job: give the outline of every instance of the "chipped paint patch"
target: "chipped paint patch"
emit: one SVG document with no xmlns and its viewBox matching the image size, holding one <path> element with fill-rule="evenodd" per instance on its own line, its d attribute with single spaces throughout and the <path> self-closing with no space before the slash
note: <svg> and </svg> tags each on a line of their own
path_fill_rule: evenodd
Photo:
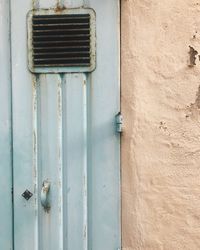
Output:
<svg viewBox="0 0 200 250">
<path fill-rule="evenodd" d="M 196 58 L 197 60 L 196 56 L 198 55 L 198 51 L 197 51 L 191 46 L 188 47 L 190 48 L 189 53 L 190 57 L 189 60 L 190 58 L 189 67 L 192 67 L 196 65 Z"/>
<path fill-rule="evenodd" d="M 35 10 L 39 9 L 39 0 L 32 0 L 32 9 Z"/>
<path fill-rule="evenodd" d="M 62 0 L 58 0 L 57 4 L 55 8 L 55 12 L 58 12 L 56 13 L 61 12 L 67 9 L 66 8 L 64 5 L 64 4 Z"/>
</svg>

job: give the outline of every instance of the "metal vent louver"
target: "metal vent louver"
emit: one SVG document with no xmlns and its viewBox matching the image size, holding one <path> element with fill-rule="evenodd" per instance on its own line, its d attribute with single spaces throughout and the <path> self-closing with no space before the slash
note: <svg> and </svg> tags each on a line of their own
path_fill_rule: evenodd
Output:
<svg viewBox="0 0 200 250">
<path fill-rule="evenodd" d="M 29 31 L 29 67 L 32 72 L 47 72 L 51 73 L 55 72 L 89 72 L 95 69 L 95 15 L 93 10 L 89 9 L 74 9 L 72 10 L 62 11 L 60 14 L 56 13 L 52 10 L 49 11 L 45 10 L 36 11 L 29 13 L 28 19 Z"/>
</svg>

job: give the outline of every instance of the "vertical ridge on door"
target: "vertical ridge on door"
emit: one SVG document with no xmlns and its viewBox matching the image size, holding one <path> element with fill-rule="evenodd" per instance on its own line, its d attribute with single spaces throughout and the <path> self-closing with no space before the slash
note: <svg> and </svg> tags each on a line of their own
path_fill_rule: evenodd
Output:
<svg viewBox="0 0 200 250">
<path fill-rule="evenodd" d="M 64 250 L 64 223 L 63 198 L 65 193 L 63 188 L 64 184 L 63 171 L 64 166 L 63 163 L 63 154 L 64 156 L 63 147 L 63 143 L 64 145 L 63 138 L 63 115 L 64 117 L 63 108 L 63 87 L 65 80 L 65 78 L 63 74 L 60 74 L 59 77 L 60 78 L 58 82 L 58 126 L 59 132 L 58 130 L 59 138 L 59 161 L 59 174 L 60 192 L 60 215 L 61 219 L 60 232 L 60 242 L 61 246 L 59 247 Z"/>
<path fill-rule="evenodd" d="M 63 114 L 62 109 L 62 93 L 63 79 L 62 75 L 50 75 L 40 74 L 38 80 L 39 84 L 38 97 L 38 118 L 39 122 L 38 131 L 39 137 L 38 141 L 39 153 L 39 172 L 38 176 L 39 188 L 38 199 L 37 201 L 39 209 L 39 222 L 38 226 L 39 238 L 39 249 L 45 250 L 46 249 L 52 250 L 56 249 L 60 250 L 64 250 L 63 241 L 63 182 L 62 178 L 63 164 L 62 159 L 63 155 L 62 148 L 63 143 L 62 138 L 63 131 L 62 124 L 62 118 Z M 50 198 L 50 207 L 49 211 L 45 211 L 41 204 L 40 198 L 40 194 L 43 182 L 48 179 L 50 183 L 49 200 Z M 43 3 L 45 8 L 51 7 L 55 4 L 55 0 L 49 0 L 45 2 L 39 0 L 35 0 L 33 5 L 37 8 L 43 8 Z"/>
<path fill-rule="evenodd" d="M 86 108 L 87 110 L 86 96 L 86 88 L 87 84 L 85 79 L 84 74 L 67 74 L 64 88 L 63 97 L 64 102 L 63 107 L 64 116 L 63 117 L 63 129 L 64 133 L 63 138 L 64 146 L 63 151 L 65 152 L 64 157 L 64 174 L 63 172 L 64 182 L 64 221 L 66 222 L 65 229 L 65 236 L 66 248 L 70 250 L 73 249 L 78 249 L 83 250 L 87 249 L 87 229 L 87 188 L 82 188 L 87 186 L 87 178 L 86 174 L 87 168 L 87 118 Z"/>
<path fill-rule="evenodd" d="M 36 218 L 34 235 L 35 241 L 36 249 L 39 249 L 39 206 L 38 202 L 39 196 L 39 179 L 40 181 L 39 174 L 39 157 L 38 153 L 40 148 L 39 147 L 39 115 L 40 107 L 39 103 L 40 99 L 40 93 L 39 84 L 40 84 L 38 76 L 33 75 L 32 78 L 32 89 L 33 93 L 32 100 L 32 104 L 33 134 L 32 133 L 33 141 L 33 148 L 32 146 L 33 154 L 33 179 L 34 189 L 35 197 L 34 195 L 35 209 L 35 216 Z"/>
<path fill-rule="evenodd" d="M 84 246 L 84 250 L 88 250 L 88 105 L 87 98 L 88 90 L 87 92 L 88 84 L 86 74 L 83 74 L 83 114 L 84 112 L 83 119 L 84 139 L 84 155 L 83 174 L 83 236 L 84 240 L 83 242 Z"/>
<path fill-rule="evenodd" d="M 40 162 L 40 190 L 42 187 L 42 183 L 46 180 L 50 183 L 49 200 L 50 208 L 46 210 L 39 204 L 40 210 L 40 245 L 43 249 L 47 249 L 51 250 L 56 249 L 63 250 L 63 219 L 62 182 L 62 172 L 63 168 L 62 159 L 62 114 L 62 80 L 60 75 L 48 75 L 42 74 L 40 77 L 40 113 Z M 37 201 L 40 203 L 40 200 Z"/>
</svg>

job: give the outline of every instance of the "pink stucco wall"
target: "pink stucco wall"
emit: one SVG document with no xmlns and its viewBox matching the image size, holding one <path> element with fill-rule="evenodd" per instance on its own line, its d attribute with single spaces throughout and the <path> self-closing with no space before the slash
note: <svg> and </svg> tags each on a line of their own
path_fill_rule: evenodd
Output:
<svg viewBox="0 0 200 250">
<path fill-rule="evenodd" d="M 124 118 L 124 132 L 122 136 L 122 218 L 123 250 L 150 249 L 155 250 L 159 249 L 170 250 L 196 250 L 200 249 L 200 63 L 197 53 L 200 54 L 200 0 L 122 0 L 122 110 Z"/>
</svg>

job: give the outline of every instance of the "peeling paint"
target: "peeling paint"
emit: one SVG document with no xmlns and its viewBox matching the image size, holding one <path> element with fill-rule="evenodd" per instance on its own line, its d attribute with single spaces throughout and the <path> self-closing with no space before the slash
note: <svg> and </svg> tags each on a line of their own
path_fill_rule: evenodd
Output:
<svg viewBox="0 0 200 250">
<path fill-rule="evenodd" d="M 199 91 L 197 91 L 195 103 L 198 109 L 200 109 L 200 84 L 198 90 Z"/>
<path fill-rule="evenodd" d="M 37 182 L 37 173 L 38 149 L 38 144 L 37 146 L 38 140 L 37 136 L 38 132 L 37 129 L 38 129 L 37 122 L 38 122 L 37 117 L 37 111 L 38 113 L 37 104 L 37 77 L 33 75 L 32 76 L 32 87 L 33 95 L 32 99 L 33 107 L 33 162 L 34 178 L 35 186 Z"/>
<path fill-rule="evenodd" d="M 186 114 L 185 116 L 187 119 L 190 118 L 195 121 L 200 122 L 200 86 L 199 84 L 198 90 L 196 94 L 196 98 L 194 102 L 187 106 L 186 110 Z"/>
<path fill-rule="evenodd" d="M 189 52 L 190 58 L 189 68 L 190 67 L 192 67 L 196 65 L 196 56 L 198 55 L 198 51 L 197 51 L 191 46 L 189 46 L 190 50 Z"/>
<path fill-rule="evenodd" d="M 32 0 L 32 9 L 35 10 L 39 9 L 39 0 Z"/>
</svg>

